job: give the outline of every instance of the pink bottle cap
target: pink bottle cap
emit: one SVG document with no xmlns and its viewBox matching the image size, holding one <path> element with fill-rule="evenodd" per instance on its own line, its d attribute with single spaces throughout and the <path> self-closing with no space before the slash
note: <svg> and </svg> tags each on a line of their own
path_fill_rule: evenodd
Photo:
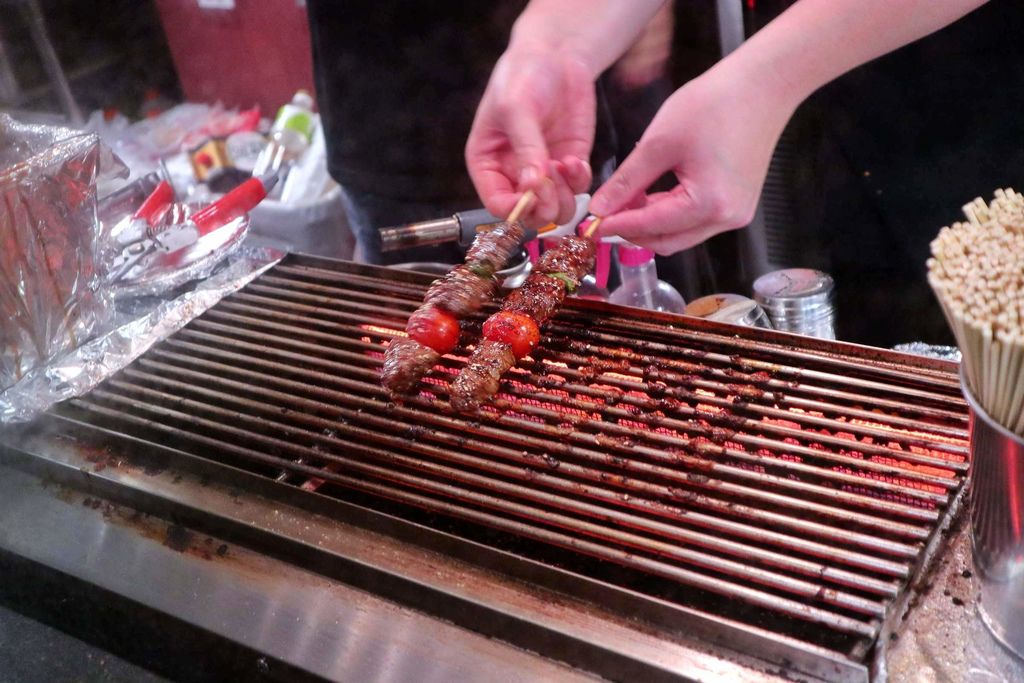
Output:
<svg viewBox="0 0 1024 683">
<path fill-rule="evenodd" d="M 610 271 L 611 261 L 611 251 L 612 245 L 606 242 L 601 242 L 598 247 L 598 251 L 596 260 L 595 277 L 597 286 L 603 289 L 607 288 Z"/>
<path fill-rule="evenodd" d="M 525 248 L 530 259 L 531 263 L 536 263 L 540 256 L 540 241 L 536 239 L 525 244 Z"/>
<path fill-rule="evenodd" d="M 653 260 L 655 253 L 651 250 L 645 248 L 639 247 L 620 245 L 618 251 L 619 261 L 621 265 L 628 267 L 634 267 L 643 265 Z"/>
</svg>

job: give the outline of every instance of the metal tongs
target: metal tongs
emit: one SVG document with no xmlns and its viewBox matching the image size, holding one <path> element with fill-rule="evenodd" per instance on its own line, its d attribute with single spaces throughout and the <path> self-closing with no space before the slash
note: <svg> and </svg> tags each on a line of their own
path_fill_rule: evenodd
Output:
<svg viewBox="0 0 1024 683">
<path fill-rule="evenodd" d="M 121 251 L 115 259 L 110 275 L 110 281 L 118 281 L 137 269 L 144 269 L 157 255 L 177 252 L 193 245 L 206 235 L 244 215 L 263 200 L 279 179 L 275 173 L 263 178 L 252 177 L 216 201 L 195 213 L 187 220 L 164 225 L 162 221 L 174 204 L 174 190 L 166 180 L 162 181 L 146 199 L 116 238 Z"/>
</svg>

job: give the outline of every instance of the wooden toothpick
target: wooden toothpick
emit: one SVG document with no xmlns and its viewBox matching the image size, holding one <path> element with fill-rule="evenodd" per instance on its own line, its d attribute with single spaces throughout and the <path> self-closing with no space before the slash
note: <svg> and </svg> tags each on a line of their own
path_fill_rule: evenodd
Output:
<svg viewBox="0 0 1024 683">
<path fill-rule="evenodd" d="M 508 216 L 507 221 L 511 223 L 517 222 L 522 214 L 535 199 L 535 193 L 531 190 L 527 190 L 520 198 Z"/>
</svg>

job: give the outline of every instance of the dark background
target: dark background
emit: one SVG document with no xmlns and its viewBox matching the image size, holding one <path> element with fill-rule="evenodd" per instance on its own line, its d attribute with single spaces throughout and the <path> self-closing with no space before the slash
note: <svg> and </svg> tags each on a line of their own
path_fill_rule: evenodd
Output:
<svg viewBox="0 0 1024 683">
<path fill-rule="evenodd" d="M 1024 4 L 1010 0 L 994 0 L 953 26 L 856 70 L 822 89 L 800 107 L 785 135 L 787 154 L 774 165 L 770 191 L 775 205 L 783 207 L 768 220 L 787 265 L 816 267 L 831 273 L 837 281 L 840 338 L 880 346 L 918 340 L 945 344 L 952 340 L 923 277 L 929 242 L 940 228 L 959 217 L 959 207 L 977 196 L 988 198 L 996 187 L 1019 185 L 1024 162 L 1024 43 L 1019 36 L 1024 24 Z M 40 5 L 82 111 L 113 107 L 130 116 L 139 114 L 149 90 L 173 102 L 183 94 L 156 7 L 152 2 L 45 0 Z M 662 91 L 616 101 L 621 151 L 628 150 L 665 93 L 708 68 L 720 55 L 714 4 L 677 2 L 675 43 L 669 84 Z M 23 86 L 34 93 L 23 108 L 58 110 L 16 4 L 0 1 L 0 31 Z M 749 292 L 750 278 L 739 269 L 735 234 L 714 238 L 704 253 L 698 294 L 720 291 Z M 659 272 L 693 297 L 693 261 L 663 258 Z M 758 1 L 746 15 L 748 33 L 755 31 L 791 3 Z M 424 117 L 435 116 L 443 126 L 443 112 L 421 111 Z M 443 12 L 444 2 L 432 5 Z"/>
<path fill-rule="evenodd" d="M 960 207 L 979 195 L 988 201 L 997 187 L 1021 187 L 1024 170 L 1024 45 L 1019 34 L 1024 26 L 1024 3 L 994 0 L 952 26 L 857 69 L 820 90 L 799 108 L 784 137 L 793 156 L 776 169 L 790 215 L 781 218 L 792 265 L 816 267 L 833 274 L 837 284 L 839 338 L 883 347 L 910 341 L 952 344 L 952 337 L 924 277 L 928 246 L 941 227 L 961 218 Z M 717 46 L 713 9 L 702 3 L 677 3 L 677 29 L 673 79 L 680 84 L 712 64 Z M 710 246 L 722 288 L 728 288 L 728 267 L 735 257 L 735 236 L 715 238 Z M 748 34 L 791 3 L 758 1 L 747 17 Z"/>
</svg>

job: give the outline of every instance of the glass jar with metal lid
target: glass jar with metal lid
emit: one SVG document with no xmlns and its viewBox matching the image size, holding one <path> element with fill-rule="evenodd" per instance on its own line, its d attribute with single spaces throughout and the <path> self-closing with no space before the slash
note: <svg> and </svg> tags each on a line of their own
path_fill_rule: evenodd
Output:
<svg viewBox="0 0 1024 683">
<path fill-rule="evenodd" d="M 793 268 L 773 272 L 762 276 L 754 282 L 754 298 L 765 310 L 775 329 L 827 339 L 835 339 L 834 320 L 835 316 L 833 279 L 827 274 L 813 269 Z"/>
</svg>

